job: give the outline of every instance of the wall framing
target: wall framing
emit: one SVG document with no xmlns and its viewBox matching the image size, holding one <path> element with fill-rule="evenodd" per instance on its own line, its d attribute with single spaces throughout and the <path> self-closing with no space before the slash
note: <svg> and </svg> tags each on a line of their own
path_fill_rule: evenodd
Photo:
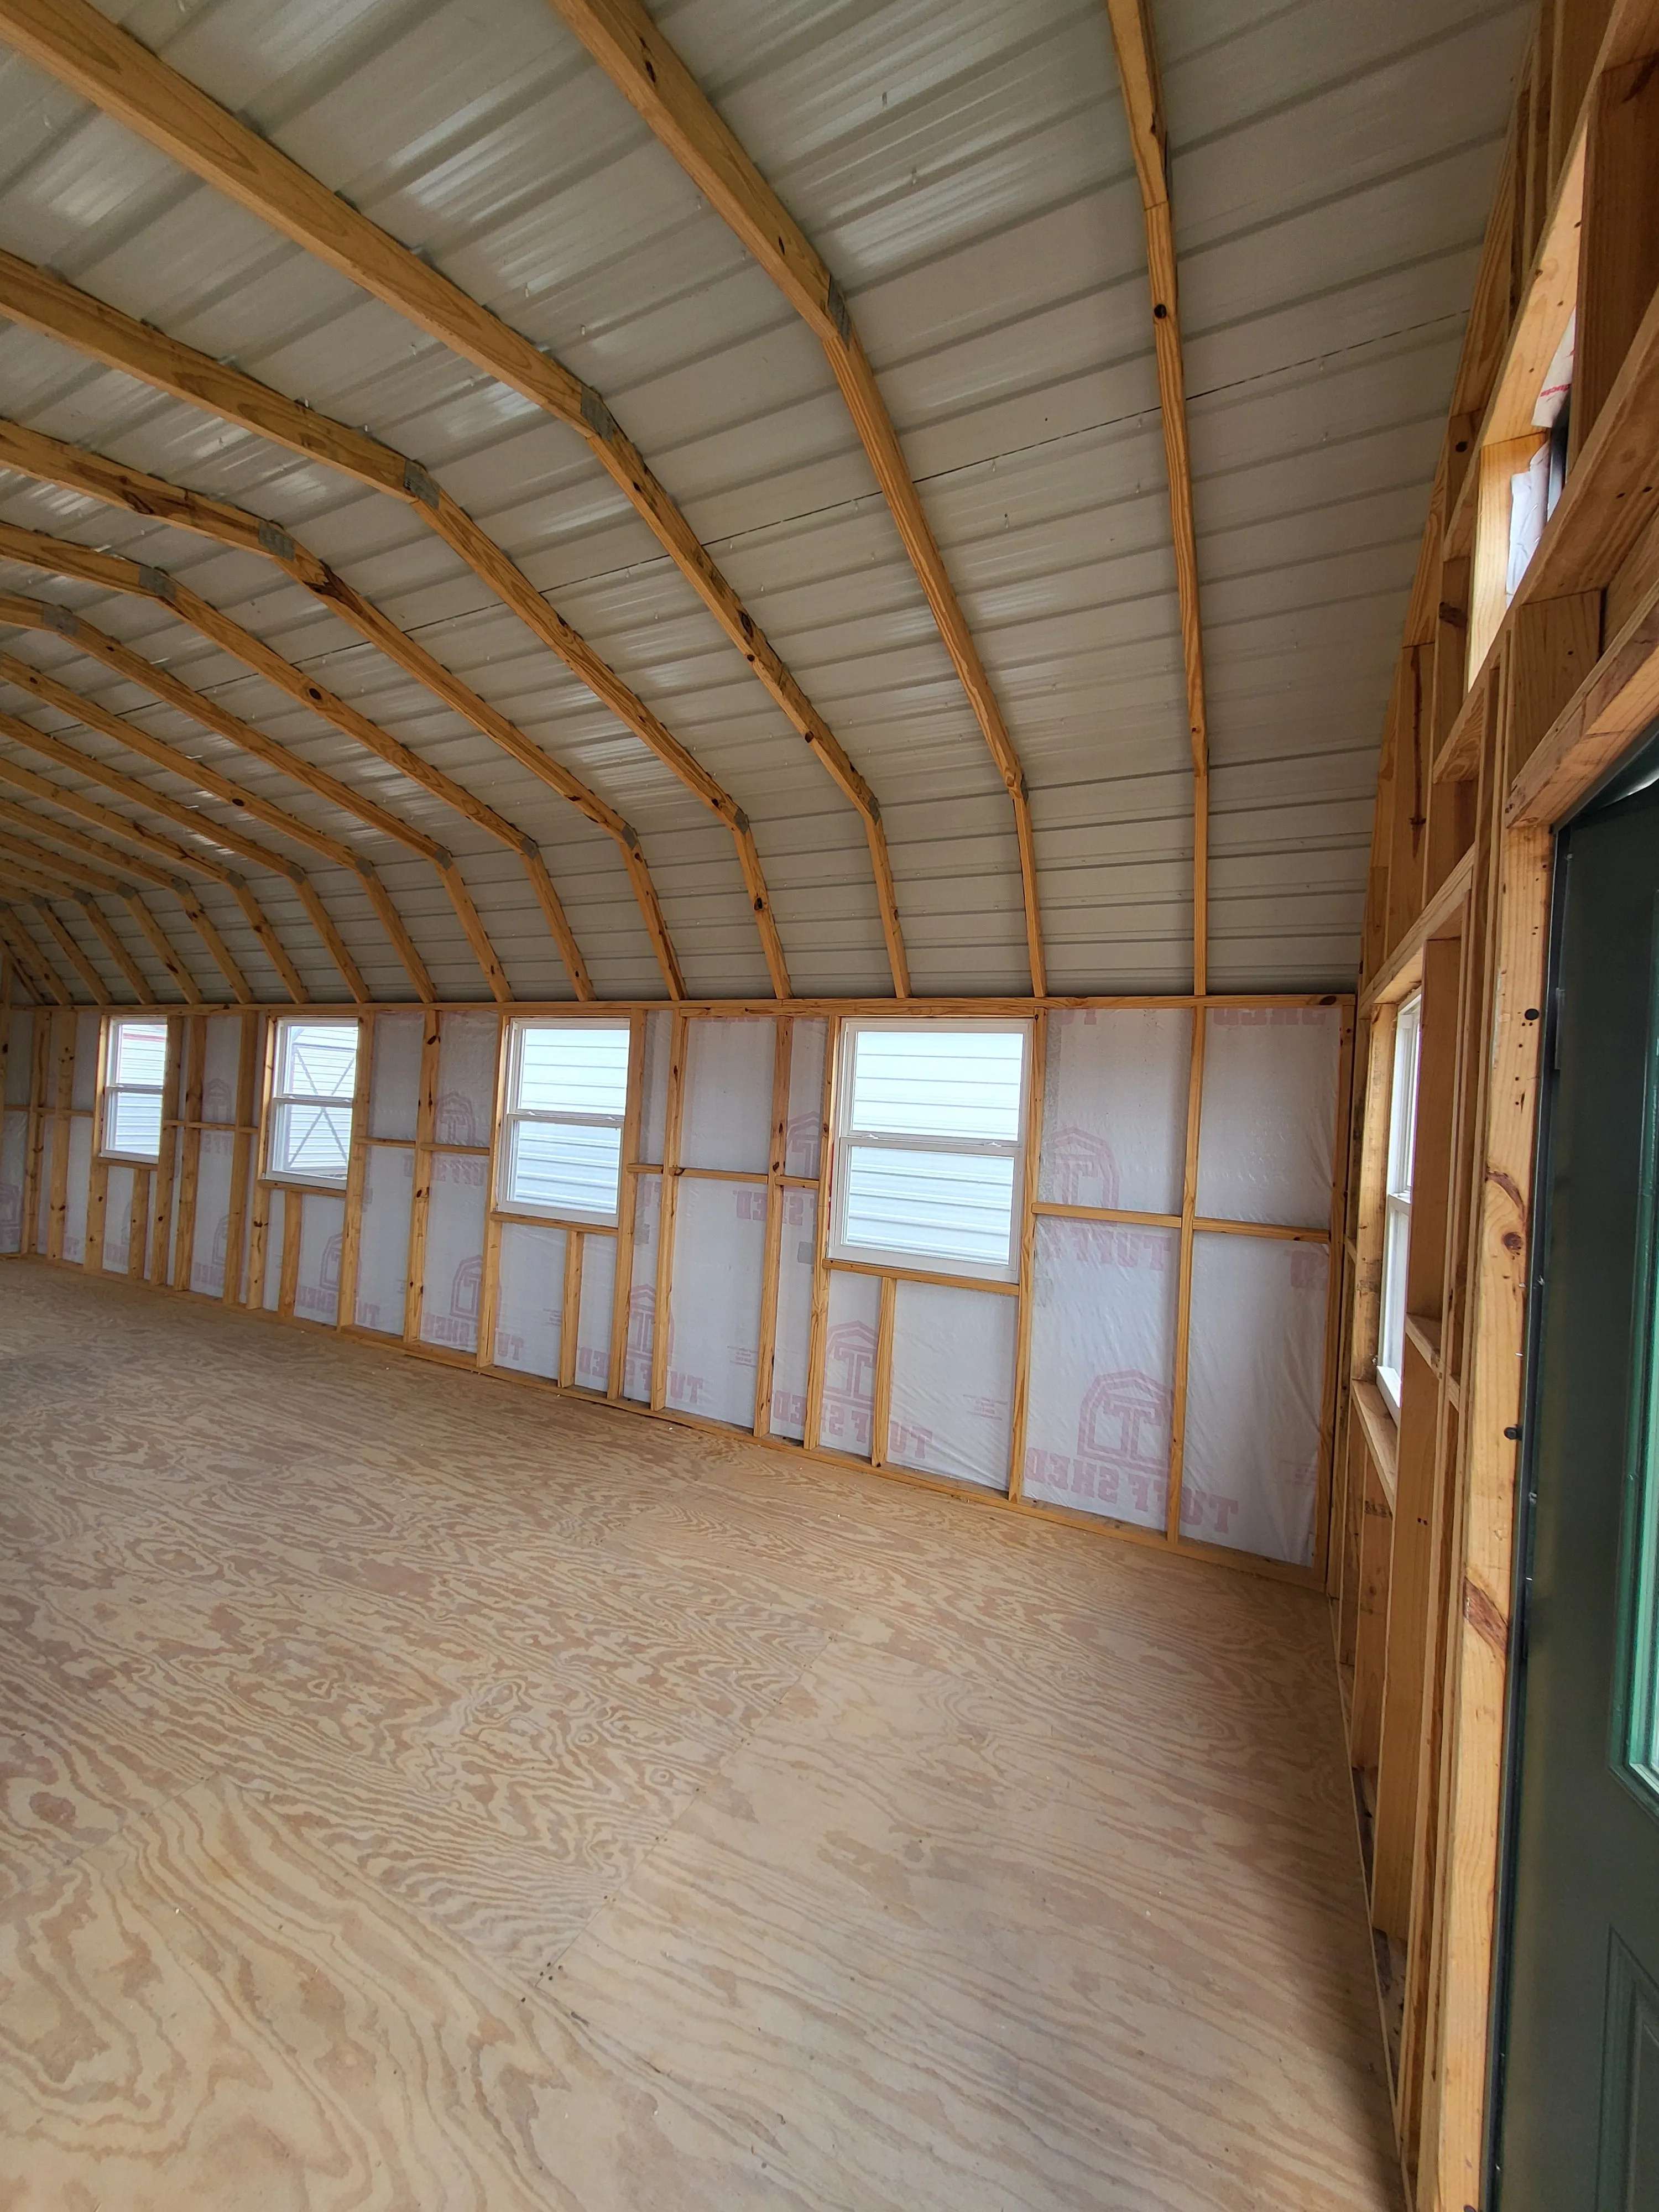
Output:
<svg viewBox="0 0 1659 2212">
<path fill-rule="evenodd" d="M 1208 1542 L 1182 1530 L 1180 1429 L 1172 1429 L 1168 1522 L 1158 1530 L 1023 1494 L 1035 1242 L 1043 1218 L 1170 1230 L 1183 1257 L 1176 1352 L 1178 1387 L 1184 1376 L 1194 1237 L 1206 1231 L 1328 1246 L 1329 1229 L 1206 1218 L 1197 1212 L 1197 1149 L 1206 1013 L 1220 1008 L 1334 1009 L 1342 1024 L 1337 1127 L 1344 1126 L 1352 1003 L 1325 994 L 1255 998 L 1080 999 L 1006 1001 L 710 1002 L 699 1006 L 589 1001 L 496 1009 L 486 1004 L 315 1008 L 318 1016 L 360 1019 L 362 1037 L 339 1262 L 340 1321 L 329 1325 L 295 1310 L 303 1218 L 311 1194 L 264 1175 L 263 1150 L 276 1021 L 314 1011 L 149 1008 L 170 1022 L 162 1154 L 149 1180 L 149 1282 L 179 1293 L 190 1291 L 202 1140 L 202 1078 L 210 1014 L 236 1012 L 241 1023 L 231 1185 L 246 1240 L 230 1239 L 222 1298 L 269 1316 L 275 1266 L 275 1318 L 298 1328 L 337 1327 L 337 1334 L 489 1376 L 730 1435 L 732 1425 L 672 1405 L 666 1328 L 653 1328 L 646 1402 L 629 1388 L 628 1322 L 637 1184 L 652 1174 L 662 1177 L 661 1225 L 653 1262 L 656 1316 L 670 1310 L 680 1188 L 687 1182 L 750 1184 L 765 1212 L 761 1336 L 751 1431 L 760 1443 L 839 1466 L 857 1465 L 980 1505 L 1063 1522 L 1309 1586 L 1324 1585 L 1336 1369 L 1328 1318 L 1312 1565 L 1304 1567 Z M 832 1108 L 841 1024 L 861 1010 L 926 1021 L 1013 1015 L 1033 1021 L 1028 1168 L 1017 1212 L 1016 1243 L 1024 1261 L 1017 1285 L 964 1279 L 960 1286 L 1014 1301 L 1016 1349 L 1006 1492 L 989 1491 L 892 1462 L 884 1447 L 899 1285 L 907 1282 L 951 1285 L 945 1271 L 833 1260 L 829 1249 Z M 546 1011 L 565 1018 L 628 1019 L 632 1032 L 618 1224 L 567 1225 L 565 1313 L 556 1379 L 497 1364 L 490 1351 L 501 1287 L 502 1231 L 519 1216 L 497 1204 L 493 1171 L 502 1094 L 501 1065 L 509 1018 Z M 1182 1211 L 1166 1216 L 1042 1199 L 1036 1173 L 1047 1013 L 1157 1008 L 1193 1012 L 1193 1060 L 1186 1106 Z M 775 1023 L 767 1162 L 750 1171 L 690 1165 L 680 1158 L 689 1044 L 696 1024 L 745 1015 Z M 476 1351 L 423 1340 L 422 1324 L 434 1176 L 441 1158 L 463 1153 L 487 1163 L 489 1173 Z M 876 1278 L 878 1316 L 871 1453 L 863 1460 L 819 1445 L 830 1284 L 836 1273 Z M 352 1321 L 369 1146 L 412 1154 L 411 1213 L 401 1329 L 392 1336 Z M 769 1388 L 784 1203 L 793 1192 L 811 1192 L 815 1201 L 805 1443 L 775 1432 Z M 443 1013 L 495 1022 L 489 1146 L 443 1142 L 438 1122 Z M 377 1015 L 420 1016 L 422 1038 L 414 1136 L 371 1136 L 368 1111 Z M 827 1024 L 817 1175 L 788 1174 L 789 1052 L 797 1023 L 815 1018 Z M 610 1356 L 602 1389 L 580 1382 L 576 1370 L 577 1297 L 584 1244 L 603 1237 L 617 1250 Z M 641 1158 L 647 1016 L 656 1012 L 672 1023 L 661 1162 Z M 73 1035 L 76 1012 L 43 1010 L 35 1016 L 38 1079 L 30 1114 L 33 1146 L 62 1095 L 44 1066 L 49 1028 Z"/>
<path fill-rule="evenodd" d="M 1644 221 L 1659 161 L 1659 7 L 1651 0 L 1542 0 L 1484 250 L 1382 740 L 1358 1003 L 1346 1217 L 1329 1595 L 1370 1898 L 1401 2167 L 1416 2212 L 1464 2212 L 1489 2204 L 1489 2078 L 1505 1723 L 1516 1564 L 1513 1556 L 1545 975 L 1554 835 L 1659 713 L 1659 491 L 1650 465 L 1659 427 L 1659 264 Z M 1374 1382 L 1381 1264 L 1381 1194 L 1395 1007 L 1420 987 L 1425 1007 L 1403 1391 L 1396 1423 Z M 1573 313 L 1578 334 L 1567 484 L 1512 598 L 1505 589 L 1509 474 L 1538 443 L 1529 416 L 1537 380 Z"/>
</svg>

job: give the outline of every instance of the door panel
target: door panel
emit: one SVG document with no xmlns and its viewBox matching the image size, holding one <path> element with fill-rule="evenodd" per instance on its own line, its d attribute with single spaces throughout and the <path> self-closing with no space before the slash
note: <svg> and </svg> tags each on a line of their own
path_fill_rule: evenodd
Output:
<svg viewBox="0 0 1659 2212">
<path fill-rule="evenodd" d="M 1655 2212 L 1659 2206 L 1659 1793 L 1644 1778 L 1653 1771 L 1653 1552 L 1659 1533 L 1659 1455 L 1652 1451 L 1656 1166 L 1659 1153 L 1659 1086 L 1655 1085 L 1656 895 L 1659 893 L 1659 789 L 1596 808 L 1563 834 L 1557 861 L 1561 880 L 1543 1172 L 1542 1267 L 1519 1604 L 1504 2014 L 1501 2023 L 1494 2195 L 1502 2212 Z"/>
</svg>

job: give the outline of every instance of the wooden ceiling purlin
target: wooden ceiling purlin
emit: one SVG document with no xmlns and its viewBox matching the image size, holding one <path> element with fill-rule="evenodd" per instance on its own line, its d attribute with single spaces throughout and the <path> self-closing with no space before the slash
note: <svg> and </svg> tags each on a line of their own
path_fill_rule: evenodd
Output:
<svg viewBox="0 0 1659 2212">
<path fill-rule="evenodd" d="M 85 0 L 0 0 L 0 36 L 70 88 L 483 371 L 576 431 L 650 530 L 783 713 L 863 818 L 896 994 L 909 996 L 908 971 L 880 808 L 875 796 L 668 494 L 617 423 L 600 394 L 234 117 Z"/>
<path fill-rule="evenodd" d="M 283 529 L 231 504 L 203 495 L 0 418 L 0 465 L 73 489 L 129 513 L 167 523 L 270 560 L 441 701 L 494 737 L 471 710 L 482 702 L 427 651 Z M 646 745 L 730 830 L 775 995 L 791 996 L 787 965 L 749 817 L 629 688 L 556 612 L 471 520 L 455 508 L 450 527 L 439 530 L 452 544 L 462 538 L 474 548 L 467 564 Z M 521 852 L 533 841 L 374 725 L 380 744 L 397 748 L 396 765 L 453 805 L 460 795 L 463 811 Z M 580 805 L 580 787 L 572 776 L 561 794 Z M 313 705 L 319 689 L 307 682 L 304 704 Z M 408 502 L 430 515 L 426 501 L 411 496 Z"/>
<path fill-rule="evenodd" d="M 52 633 L 88 651 L 127 678 L 346 813 L 431 862 L 498 1000 L 512 995 L 475 908 L 448 850 L 390 811 L 293 753 L 275 739 L 65 609 L 14 594 L 0 594 L 0 621 Z M 0 522 L 0 556 L 107 589 L 160 602 L 199 630 L 216 611 L 162 571 Z M 312 829 L 198 762 L 191 768 L 198 783 L 357 874 L 422 998 L 430 996 L 430 978 L 385 887 L 370 865 L 343 842 Z M 42 696 L 40 672 L 0 654 L 0 672 Z M 226 634 L 213 639 L 230 651 L 229 638 L 252 638 L 222 617 L 214 626 Z M 133 744 L 132 725 L 122 724 L 118 741 Z M 62 709 L 96 721 L 82 705 Z"/>
<path fill-rule="evenodd" d="M 892 420 L 848 312 L 845 296 L 819 255 L 638 0 L 550 0 L 550 4 L 777 285 L 820 341 L 954 666 L 1012 805 L 1021 872 L 1028 952 L 1034 996 L 1046 990 L 1034 837 L 1026 777 L 927 519 Z"/>
<path fill-rule="evenodd" d="M 1106 0 L 1145 218 L 1158 380 L 1169 489 L 1194 784 L 1194 988 L 1199 994 L 1207 990 L 1210 767 L 1183 359 L 1179 323 L 1177 274 L 1169 192 L 1167 131 L 1158 64 L 1146 0 Z"/>
<path fill-rule="evenodd" d="M 173 891 L 239 1002 L 254 1002 L 244 975 L 187 880 L 126 864 L 128 874 L 145 873 Z M 37 869 L 47 868 L 84 890 L 121 899 L 137 913 L 137 895 L 132 884 L 81 860 L 65 861 L 59 855 L 0 833 L 0 852 L 23 854 L 27 863 Z M 87 848 L 104 860 L 122 866 L 126 857 L 88 839 L 72 837 L 56 824 L 31 817 L 26 810 L 9 805 L 0 808 L 0 820 L 15 823 L 35 832 Z M 149 923 L 142 923 L 149 935 L 154 936 Z"/>
<path fill-rule="evenodd" d="M 309 879 L 297 864 L 219 824 L 185 804 L 158 793 L 106 763 L 15 717 L 0 711 L 0 735 L 125 797 L 130 803 L 177 823 L 192 835 L 205 836 L 222 849 L 238 852 L 292 884 L 349 988 L 358 997 L 362 978 Z M 173 870 L 164 873 L 145 864 L 126 861 L 128 868 L 171 889 L 175 887 L 179 866 L 205 874 L 229 888 L 290 992 L 297 1000 L 308 997 L 274 930 L 246 882 L 225 864 L 198 851 L 183 848 L 76 791 L 68 789 L 0 754 L 0 779 L 135 843 L 173 863 Z M 59 840 L 94 849 L 93 842 L 52 823 L 50 829 Z"/>
</svg>

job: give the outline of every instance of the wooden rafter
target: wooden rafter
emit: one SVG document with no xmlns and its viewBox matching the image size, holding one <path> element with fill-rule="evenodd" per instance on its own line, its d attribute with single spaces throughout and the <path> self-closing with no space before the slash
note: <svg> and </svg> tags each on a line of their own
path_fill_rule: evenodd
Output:
<svg viewBox="0 0 1659 2212">
<path fill-rule="evenodd" d="M 430 975 L 377 871 L 343 843 L 299 820 L 141 728 L 22 662 L 0 652 L 0 678 L 27 690 L 32 696 L 251 816 L 356 875 L 420 999 L 429 1001 L 435 994 Z M 317 892 L 304 872 L 245 834 L 128 780 L 125 795 L 156 811 L 210 836 L 222 846 L 289 877 L 313 916 L 321 908 Z M 9 714 L 0 714 L 0 733 L 82 773 L 94 773 L 88 757 Z M 337 961 L 340 941 L 331 921 L 324 935 Z M 349 982 L 356 963 L 341 968 Z"/>
<path fill-rule="evenodd" d="M 1146 0 L 1106 0 L 1144 211 L 1158 378 L 1171 518 L 1194 783 L 1194 989 L 1202 994 L 1207 988 L 1209 838 L 1209 752 L 1182 351 L 1179 325 L 1177 276 L 1168 184 L 1167 131 L 1155 49 Z"/>
<path fill-rule="evenodd" d="M 264 848 L 221 828 L 190 807 L 125 775 L 121 771 L 10 715 L 0 714 L 0 734 L 121 795 L 131 803 L 179 823 L 193 835 L 208 836 L 222 848 L 240 851 L 292 884 L 349 988 L 357 970 L 303 869 Z M 118 854 L 129 872 L 176 890 L 179 869 L 195 870 L 228 885 L 295 998 L 307 997 L 289 958 L 246 882 L 222 862 L 180 846 L 77 792 L 60 786 L 0 754 L 0 780 L 126 839 L 173 865 L 167 872 Z M 54 823 L 48 826 L 58 841 L 96 851 L 94 842 Z M 0 820 L 17 811 L 0 801 Z"/>
<path fill-rule="evenodd" d="M 280 527 L 229 503 L 199 495 L 0 418 L 0 465 L 71 488 L 130 513 L 158 520 L 270 560 L 451 708 L 475 720 L 476 695 L 323 562 Z M 545 603 L 530 583 L 471 521 L 455 511 L 453 536 L 468 539 L 474 548 L 469 564 L 586 684 L 730 830 L 775 993 L 780 999 L 790 996 L 788 972 L 749 817 L 641 700 Z M 412 752 L 376 729 L 376 749 L 422 781 L 452 803 L 459 793 L 465 811 L 518 851 L 531 844 L 526 836 Z M 303 703 L 315 707 L 317 686 L 303 678 Z M 571 777 L 567 799 L 581 789 Z"/>
<path fill-rule="evenodd" d="M 113 1003 L 112 995 L 90 959 L 54 910 L 51 902 L 53 895 L 48 887 L 30 901 L 30 909 L 45 927 L 97 1005 L 107 1006 Z"/>
<path fill-rule="evenodd" d="M 430 860 L 498 1000 L 511 997 L 503 972 L 453 857 L 446 848 L 285 749 L 213 699 L 58 604 L 0 592 L 0 623 L 56 635 L 134 683 L 325 798 L 349 806 L 358 817 Z M 504 841 L 519 852 L 580 997 L 592 996 L 592 983 L 536 844 L 479 802 L 480 811 L 500 824 Z M 301 672 L 264 647 L 270 659 L 304 684 Z M 370 888 L 379 912 L 390 901 Z M 348 865 L 361 875 L 365 864 L 354 856 Z M 41 540 L 42 549 L 58 541 Z"/>
<path fill-rule="evenodd" d="M 66 1006 L 71 1003 L 70 992 L 24 926 L 21 915 L 9 906 L 0 903 L 0 941 L 9 950 L 15 969 L 33 994 L 37 1003 Z"/>
<path fill-rule="evenodd" d="M 68 611 L 12 594 L 0 598 L 0 623 L 10 619 L 81 644 L 119 672 L 356 819 L 428 860 L 434 866 L 497 1000 L 511 997 L 506 978 L 451 854 L 424 833 L 293 752 L 251 724 Z M 187 620 L 207 604 L 156 570 L 0 523 L 0 554 L 31 566 L 172 605 L 175 595 L 188 599 Z M 429 977 L 375 871 L 351 848 L 197 763 L 194 778 L 234 805 L 279 829 L 358 875 L 422 999 L 430 995 Z M 6 677 L 40 696 L 44 678 L 24 664 L 0 655 Z M 248 635 L 227 622 L 226 632 Z"/>
<path fill-rule="evenodd" d="M 470 362 L 577 432 L 647 525 L 781 710 L 863 818 L 896 993 L 908 996 L 908 980 L 880 809 L 869 787 L 598 392 L 235 118 L 84 0 L 0 0 L 0 36 L 74 90 Z"/>
<path fill-rule="evenodd" d="M 125 867 L 127 874 L 144 872 L 172 890 L 238 1001 L 252 1004 L 252 995 L 240 969 L 189 882 L 182 877 L 167 878 L 158 870 L 141 870 L 119 853 L 63 830 L 58 825 L 32 816 L 25 810 L 9 804 L 0 807 L 0 820 L 88 851 L 103 862 Z M 82 891 L 119 898 L 133 908 L 137 896 L 131 884 L 80 858 L 70 861 L 0 830 L 0 854 L 12 856 L 11 866 L 21 854 L 24 864 L 36 871 L 48 870 Z"/>
<path fill-rule="evenodd" d="M 821 342 L 940 634 L 1012 805 L 1021 872 L 1027 945 L 1033 994 L 1046 991 L 1035 845 L 1026 782 L 1013 742 L 923 507 L 890 412 L 851 319 L 844 295 L 819 255 L 638 0 L 550 0 L 550 5 L 772 278 Z"/>
<path fill-rule="evenodd" d="M 519 850 L 580 996 L 592 994 L 586 972 L 535 842 L 360 713 L 170 575 L 149 566 L 0 523 L 0 556 L 131 596 L 152 599 L 255 672 Z M 356 816 L 431 858 L 475 948 L 483 936 L 482 927 L 448 851 L 210 702 L 198 704 L 201 696 L 70 612 L 23 601 L 33 613 L 18 617 L 82 644 L 96 656 Z M 524 763 L 617 839 L 671 993 L 679 991 L 678 970 L 651 880 L 632 828 L 453 678 L 448 679 L 458 710 L 464 697 L 477 710 L 471 717 L 480 728 L 498 724 L 522 747 Z M 13 594 L 3 605 L 19 605 Z"/>
</svg>

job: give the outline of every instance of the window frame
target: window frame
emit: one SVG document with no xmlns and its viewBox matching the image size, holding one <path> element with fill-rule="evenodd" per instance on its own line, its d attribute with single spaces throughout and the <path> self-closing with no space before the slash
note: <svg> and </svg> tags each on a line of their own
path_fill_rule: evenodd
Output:
<svg viewBox="0 0 1659 2212">
<path fill-rule="evenodd" d="M 881 1272 L 946 1281 L 972 1279 L 1004 1286 L 1020 1283 L 1026 1207 L 1036 1017 L 930 1020 L 882 1016 L 842 1018 L 836 1041 L 830 1153 L 823 1170 L 830 1179 L 826 1254 L 829 1261 Z M 961 1032 L 1018 1036 L 1022 1041 L 1018 1130 L 1012 1140 L 969 1139 L 950 1135 L 915 1136 L 859 1132 L 852 1126 L 857 1037 L 873 1031 L 915 1031 L 935 1036 Z M 1001 1265 L 848 1242 L 844 1230 L 850 1180 L 847 1164 L 853 1148 L 862 1146 L 881 1150 L 1012 1158 L 1013 1168 L 1010 1200 L 1009 1258 Z"/>
<path fill-rule="evenodd" d="M 307 1011 L 275 1015 L 270 1024 L 260 1150 L 263 1183 L 344 1194 L 349 1186 L 351 1151 L 358 1138 L 356 1109 L 361 1085 L 367 1023 L 362 1015 Z M 319 1100 L 311 1094 L 283 1091 L 278 1086 L 286 1030 L 347 1026 L 357 1032 L 353 1091 L 346 1100 Z M 280 1107 L 318 1103 L 345 1106 L 350 1118 L 346 1139 L 347 1164 L 338 1176 L 310 1174 L 272 1163 L 272 1148 Z"/>
<path fill-rule="evenodd" d="M 143 1168 L 158 1167 L 167 1136 L 166 1115 L 167 1076 L 173 1046 L 172 1023 L 167 1016 L 151 1017 L 113 1013 L 105 1016 L 100 1042 L 100 1079 L 97 1105 L 97 1157 L 100 1161 Z M 114 1147 L 108 1140 L 109 1102 L 125 1091 L 156 1097 L 160 1109 L 157 1146 L 155 1154 L 143 1154 Z M 161 1082 L 155 1086 L 112 1081 L 111 1072 L 117 1065 L 117 1033 L 122 1026 L 155 1026 L 158 1022 L 163 1031 L 163 1070 Z"/>
<path fill-rule="evenodd" d="M 1394 1024 L 1389 1115 L 1383 1159 L 1382 1239 L 1375 1370 L 1376 1386 L 1397 1423 L 1401 1415 L 1408 1302 L 1410 1237 L 1413 1190 L 1416 1124 L 1420 1085 L 1423 994 L 1420 987 L 1399 1003 Z M 1408 1057 L 1402 1058 L 1402 1042 L 1408 1044 Z"/>
<path fill-rule="evenodd" d="M 583 1231 L 618 1231 L 623 1216 L 623 1199 L 630 1164 L 624 1156 L 628 1114 L 641 1076 L 635 1066 L 635 1024 L 631 1016 L 612 1020 L 562 1016 L 506 1016 L 491 1205 L 497 1215 Z M 519 1088 L 522 1037 L 532 1030 L 559 1030 L 591 1034 L 595 1028 L 622 1033 L 628 1040 L 628 1058 L 622 1108 L 613 1115 L 553 1109 L 520 1108 L 515 1103 Z M 525 1122 L 617 1129 L 617 1164 L 615 1202 L 610 1212 L 556 1208 L 512 1195 L 509 1188 L 515 1157 L 515 1131 Z"/>
</svg>

